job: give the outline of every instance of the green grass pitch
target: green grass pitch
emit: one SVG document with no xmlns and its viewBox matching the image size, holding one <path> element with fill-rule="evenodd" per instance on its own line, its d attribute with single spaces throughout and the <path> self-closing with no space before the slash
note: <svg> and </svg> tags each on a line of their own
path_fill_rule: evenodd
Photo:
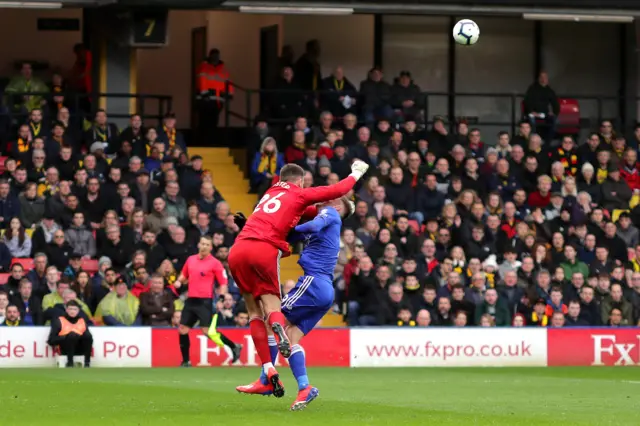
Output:
<svg viewBox="0 0 640 426">
<path fill-rule="evenodd" d="M 187 369 L 40 369 L 0 370 L 0 425 L 154 425 L 305 425 L 510 425 L 640 425 L 640 370 L 633 368 L 517 368 L 492 369 L 470 368 L 448 369 L 309 369 L 311 383 L 320 389 L 320 397 L 301 413 L 287 411 L 298 390 L 288 369 L 280 368 L 288 393 L 282 398 L 241 395 L 235 392 L 235 385 L 250 383 L 256 377 L 258 369 L 236 368 L 193 368 Z"/>
</svg>

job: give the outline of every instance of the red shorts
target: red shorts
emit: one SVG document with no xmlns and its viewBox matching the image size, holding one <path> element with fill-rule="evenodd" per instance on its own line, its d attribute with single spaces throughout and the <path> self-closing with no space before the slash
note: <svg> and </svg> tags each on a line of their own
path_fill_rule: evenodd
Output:
<svg viewBox="0 0 640 426">
<path fill-rule="evenodd" d="M 261 296 L 266 294 L 275 295 L 281 298 L 281 292 L 279 271 L 280 267 L 279 263 L 282 252 L 277 248 L 266 242 L 255 240 L 242 240 L 235 243 L 230 250 L 228 258 L 228 262 L 231 274 L 240 290 L 242 294 L 248 293 L 253 295 L 257 299 Z"/>
</svg>

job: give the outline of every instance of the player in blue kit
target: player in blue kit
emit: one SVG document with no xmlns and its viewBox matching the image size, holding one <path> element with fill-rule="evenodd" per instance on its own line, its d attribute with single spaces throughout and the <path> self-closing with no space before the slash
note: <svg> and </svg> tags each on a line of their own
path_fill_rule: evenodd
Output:
<svg viewBox="0 0 640 426">
<path fill-rule="evenodd" d="M 303 348 L 299 344 L 300 340 L 311 331 L 331 307 L 334 301 L 333 274 L 338 258 L 342 220 L 354 211 L 354 204 L 345 197 L 321 205 L 317 216 L 311 221 L 296 227 L 293 239 L 305 241 L 299 263 L 305 273 L 298 281 L 296 285 L 282 300 L 282 311 L 287 321 L 286 331 L 292 346 L 292 352 L 288 360 L 292 371 L 298 383 L 299 394 L 291 407 L 292 411 L 302 410 L 319 395 L 318 389 L 310 385 L 306 370 L 305 355 Z M 270 395 L 273 388 L 265 376 L 250 385 L 236 387 L 238 392 L 251 394 Z M 278 353 L 277 345 L 274 336 L 269 336 L 272 362 L 275 363 Z"/>
</svg>

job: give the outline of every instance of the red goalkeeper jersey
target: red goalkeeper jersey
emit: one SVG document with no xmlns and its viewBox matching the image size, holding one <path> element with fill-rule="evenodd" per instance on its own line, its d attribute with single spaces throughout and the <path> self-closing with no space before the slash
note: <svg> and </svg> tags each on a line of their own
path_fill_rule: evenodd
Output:
<svg viewBox="0 0 640 426">
<path fill-rule="evenodd" d="M 354 177 L 349 176 L 335 185 L 310 188 L 304 189 L 286 182 L 278 182 L 267 191 L 258 204 L 246 223 L 236 240 L 256 240 L 268 242 L 283 252 L 283 257 L 290 255 L 289 246 L 286 240 L 291 229 L 296 226 L 303 215 L 314 216 L 315 208 L 305 211 L 310 205 L 329 201 L 345 195 L 352 189 L 356 182 Z"/>
</svg>

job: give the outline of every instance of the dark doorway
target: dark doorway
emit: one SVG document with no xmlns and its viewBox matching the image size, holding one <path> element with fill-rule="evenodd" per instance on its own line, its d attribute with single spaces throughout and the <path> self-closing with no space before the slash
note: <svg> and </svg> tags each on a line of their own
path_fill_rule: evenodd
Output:
<svg viewBox="0 0 640 426">
<path fill-rule="evenodd" d="M 191 129 L 193 135 L 198 127 L 198 109 L 196 103 L 196 79 L 195 72 L 197 68 L 207 56 L 207 27 L 198 27 L 192 29 L 191 42 L 191 91 L 192 95 L 191 110 Z"/>
<path fill-rule="evenodd" d="M 279 25 L 275 25 L 261 28 L 260 43 L 260 88 L 265 89 L 272 88 L 278 76 L 280 70 L 278 69 L 279 59 L 278 61 L 279 53 L 278 49 L 279 41 Z M 264 110 L 267 105 L 268 100 L 268 96 L 260 95 L 260 102 L 261 110 Z"/>
</svg>

